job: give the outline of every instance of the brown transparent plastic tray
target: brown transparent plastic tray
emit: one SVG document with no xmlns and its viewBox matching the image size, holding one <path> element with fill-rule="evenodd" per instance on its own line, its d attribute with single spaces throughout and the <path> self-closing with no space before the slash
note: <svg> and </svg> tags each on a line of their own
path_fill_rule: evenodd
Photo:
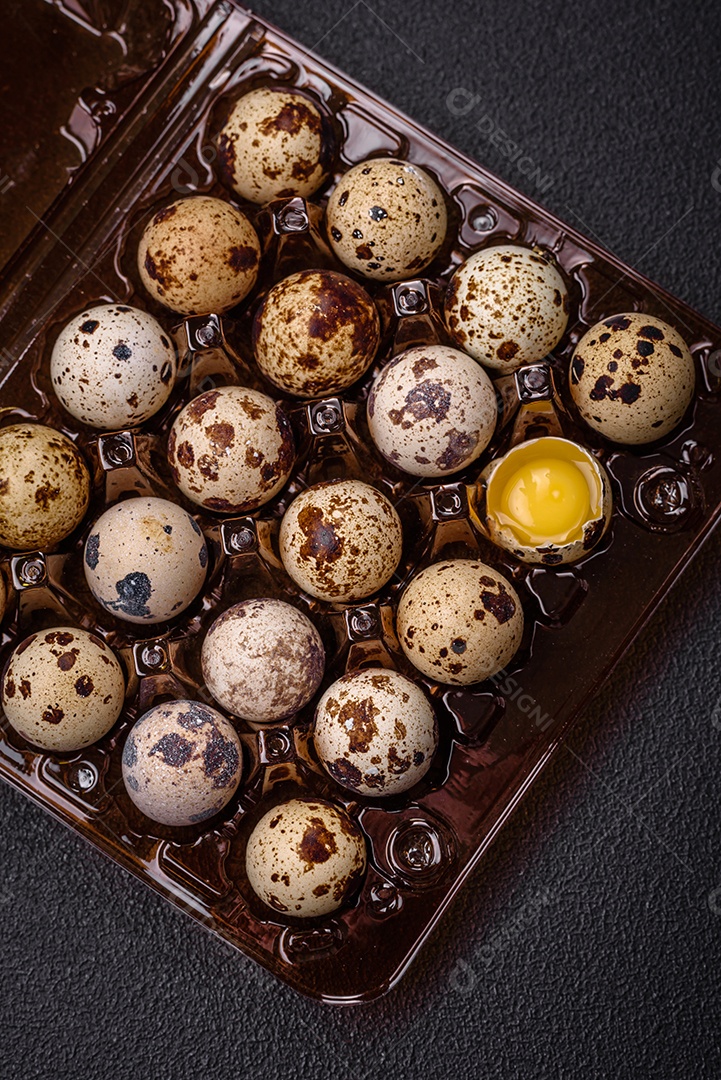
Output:
<svg viewBox="0 0 721 1080">
<path fill-rule="evenodd" d="M 0 424 L 28 416 L 60 428 L 77 440 L 95 471 L 95 494 L 80 530 L 51 553 L 6 553 L 2 564 L 15 583 L 15 602 L 1 630 L 0 661 L 30 631 L 66 620 L 98 631 L 120 654 L 128 671 L 127 709 L 110 735 L 85 751 L 61 756 L 37 752 L 0 721 L 0 775 L 182 909 L 303 993 L 334 1003 L 360 1002 L 387 992 L 400 978 L 510 813 L 650 613 L 713 528 L 721 508 L 720 329 L 244 9 L 226 1 L 212 5 L 176 4 L 180 29 L 151 76 L 105 94 L 112 123 L 98 134 L 93 152 L 5 272 L 0 285 Z M 205 591 L 177 621 L 147 630 L 113 620 L 92 601 L 85 584 L 80 553 L 91 524 L 107 503 L 126 493 L 149 491 L 183 501 L 170 480 L 162 448 L 173 418 L 206 378 L 245 382 L 273 393 L 253 366 L 248 328 L 258 294 L 289 271 L 324 259 L 321 208 L 339 172 L 368 155 L 405 156 L 431 170 L 449 196 L 449 243 L 421 281 L 382 287 L 366 282 L 383 312 L 385 338 L 375 366 L 348 394 L 320 402 L 287 401 L 300 447 L 296 470 L 278 499 L 246 518 L 229 520 L 197 513 L 213 552 Z M 363 403 L 374 374 L 389 356 L 411 343 L 444 340 L 437 302 L 455 265 L 471 251 L 506 238 L 552 250 L 570 283 L 572 306 L 568 332 L 545 366 L 512 381 L 511 401 L 548 397 L 550 369 L 565 407 L 563 431 L 596 451 L 612 477 L 615 505 L 610 531 L 595 552 L 570 567 L 525 566 L 491 544 L 483 532 L 478 475 L 489 459 L 508 445 L 515 425 L 506 423 L 478 463 L 448 483 L 419 483 L 381 463 L 366 433 Z M 229 604 L 257 594 L 283 597 L 309 613 L 323 635 L 329 660 L 323 689 L 347 668 L 375 662 L 398 667 L 424 684 L 437 710 L 442 739 L 430 772 L 411 792 L 388 800 L 353 798 L 319 769 L 309 737 L 313 703 L 294 722 L 255 729 L 237 721 L 246 759 L 244 781 L 227 810 L 210 825 L 175 830 L 150 823 L 129 802 L 121 780 L 120 757 L 129 727 L 151 703 L 173 696 L 207 697 L 199 676 L 199 643 L 214 617 Z M 179 321 L 147 299 L 136 276 L 133 251 L 148 213 L 178 195 L 197 190 L 232 197 L 215 176 L 212 136 L 225 103 L 248 87 L 269 83 L 299 86 L 322 100 L 334 117 L 341 148 L 335 175 L 310 204 L 294 201 L 252 213 L 265 240 L 261 278 L 253 297 L 228 315 Z M 638 449 L 612 447 L 578 423 L 566 394 L 566 370 L 575 342 L 600 317 L 641 309 L 674 324 L 687 339 L 698 364 L 698 392 L 688 416 L 670 439 Z M 169 406 L 140 432 L 100 436 L 71 422 L 51 393 L 47 363 L 54 338 L 68 316 L 101 299 L 127 301 L 151 311 L 182 343 L 187 362 Z M 462 689 L 433 684 L 408 667 L 395 638 L 392 618 L 401 586 L 415 570 L 440 557 L 478 554 L 512 579 L 523 600 L 527 628 L 522 647 L 507 671 L 494 681 Z M 369 478 L 397 504 L 406 537 L 399 578 L 379 594 L 354 607 L 325 605 L 298 592 L 280 567 L 276 535 L 283 509 L 303 484 L 344 474 Z M 300 789 L 346 805 L 366 835 L 370 866 L 353 904 L 324 920 L 309 923 L 277 916 L 253 898 L 244 876 L 244 843 L 260 812 Z"/>
</svg>

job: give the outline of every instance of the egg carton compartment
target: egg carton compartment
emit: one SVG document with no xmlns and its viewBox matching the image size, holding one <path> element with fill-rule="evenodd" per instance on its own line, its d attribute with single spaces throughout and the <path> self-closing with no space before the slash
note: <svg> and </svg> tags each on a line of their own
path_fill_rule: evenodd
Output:
<svg viewBox="0 0 721 1080">
<path fill-rule="evenodd" d="M 0 719 L 0 775 L 189 914 L 303 993 L 334 1003 L 360 1003 L 387 991 L 398 981 L 520 798 L 656 605 L 716 523 L 721 505 L 718 360 L 721 330 L 237 4 L 223 2 L 176 6 L 182 33 L 138 96 L 108 90 L 114 122 L 98 135 L 99 149 L 81 171 L 0 281 L 0 425 L 35 420 L 68 434 L 91 468 L 91 504 L 75 532 L 48 551 L 8 552 L 1 563 L 12 598 L 0 631 L 1 664 L 27 635 L 64 624 L 92 630 L 120 657 L 128 688 L 119 723 L 91 747 L 72 753 L 41 753 Z M 500 419 L 487 449 L 472 465 L 444 481 L 411 477 L 382 458 L 369 434 L 366 406 L 370 387 L 389 360 L 412 346 L 451 344 L 442 309 L 449 279 L 470 253 L 508 241 L 552 254 L 568 283 L 571 314 L 565 335 L 545 359 L 494 379 Z M 242 746 L 243 779 L 226 808 L 207 822 L 175 827 L 158 824 L 138 811 L 122 779 L 122 754 L 134 722 L 154 705 L 187 698 L 218 709 L 202 680 L 200 649 L 211 623 L 231 605 L 257 596 L 284 600 L 309 616 L 322 638 L 328 662 L 313 700 L 284 722 L 257 724 L 232 718 Z M 610 443 L 582 422 L 569 390 L 568 368 L 579 339 L 599 320 L 636 310 L 676 326 L 691 349 L 697 368 L 697 392 L 684 420 L 665 438 L 641 447 Z M 614 505 L 609 528 L 599 543 L 574 563 L 527 563 L 492 542 L 485 521 L 484 469 L 511 447 L 540 434 L 570 439 L 593 453 L 609 475 Z M 305 400 L 283 396 L 261 373 L 253 358 L 253 319 L 272 285 L 307 267 L 335 270 L 354 278 L 372 295 L 380 314 L 381 341 L 374 363 L 348 390 Z M 175 484 L 166 456 L 167 437 L 181 409 L 201 392 L 229 385 L 247 386 L 281 401 L 292 426 L 298 457 L 280 494 L 254 512 L 220 515 L 187 500 Z M 177 347 L 180 376 L 166 404 L 149 422 L 132 429 L 100 433 L 73 421 L 53 392 L 48 358 L 66 322 L 99 302 L 132 305 L 155 316 Z M 381 799 L 337 784 L 319 762 L 311 732 L 319 696 L 343 673 L 370 667 L 398 670 L 422 687 L 436 712 L 440 739 L 430 769 L 409 791 Z M 452 686 L 429 679 L 410 664 L 398 640 L 396 614 L 400 595 L 425 567 L 453 558 L 477 559 L 503 574 L 519 594 L 526 619 L 521 646 L 500 674 L 471 686 Z M 110 505 L 139 496 L 167 498 L 187 510 L 203 530 L 209 560 L 204 588 L 180 615 L 149 627 L 123 621 L 97 605 L 85 580 L 82 551 L 98 517 Z M 353 603 L 327 603 L 301 591 L 284 569 L 279 546 L 280 519 L 296 497 L 318 481 L 349 478 L 370 482 L 394 504 L 403 526 L 403 551 L 397 571 L 377 593 Z M 366 158 L 402 158 L 426 169 L 444 193 L 449 224 L 446 243 L 423 272 L 392 283 L 361 278 L 337 261 L 323 226 L 326 201 L 347 169 Z M 218 195 L 247 213 L 263 247 L 257 284 L 249 297 L 227 312 L 178 317 L 148 294 L 139 277 L 135 251 L 152 216 L 182 195 Z M 366 839 L 368 867 L 343 906 L 329 916 L 303 920 L 263 905 L 248 883 L 245 858 L 250 832 L 268 810 L 298 796 L 330 802 L 347 813 Z M 244 201 L 228 186 L 218 132 L 240 93 L 265 86 L 295 88 L 320 106 L 326 122 L 331 174 L 316 195 L 281 197 L 262 207 Z"/>
</svg>

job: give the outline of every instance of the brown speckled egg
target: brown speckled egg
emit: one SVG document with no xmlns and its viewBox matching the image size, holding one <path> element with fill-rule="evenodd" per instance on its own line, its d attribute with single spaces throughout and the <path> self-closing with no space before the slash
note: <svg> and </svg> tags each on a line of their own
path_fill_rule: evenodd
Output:
<svg viewBox="0 0 721 1080">
<path fill-rule="evenodd" d="M 411 580 L 401 597 L 397 613 L 397 631 L 402 648 L 410 662 L 425 675 L 442 683 L 465 685 L 476 683 L 497 673 L 507 665 L 519 648 L 524 624 L 521 603 L 512 585 L 497 571 L 479 561 L 460 559 L 433 563 Z"/>
<path fill-rule="evenodd" d="M 272 598 L 257 598 L 233 605 L 214 621 L 202 645 L 202 672 L 208 689 L 217 702 L 234 715 L 259 723 L 283 720 L 297 712 L 313 697 L 323 677 L 325 658 L 323 643 L 318 632 L 306 615 L 287 603 Z"/>
<path fill-rule="evenodd" d="M 2 704 L 9 723 L 29 742 L 45 750 L 61 752 L 79 750 L 99 740 L 113 727 L 123 707 L 125 692 L 125 680 L 120 664 L 112 650 L 97 636 L 75 627 L 57 627 L 34 634 L 22 642 L 11 655 L 2 682 Z"/>
<path fill-rule="evenodd" d="M 67 436 L 51 428 L 38 424 L 22 423 L 0 428 L 0 544 L 15 550 L 49 549 L 67 536 L 81 523 L 89 504 L 90 490 L 90 474 L 81 453 Z"/>
<path fill-rule="evenodd" d="M 244 299 L 256 282 L 261 251 L 257 234 L 246 216 L 226 201 L 208 196 L 197 195 L 176 201 L 157 212 L 145 229 L 138 249 L 138 267 L 143 284 L 151 296 L 172 310 L 187 315 L 226 311 Z"/>
<path fill-rule="evenodd" d="M 494 432 L 497 416 L 497 403 L 493 384 L 478 363 L 460 351 L 441 345 L 429 345 L 411 348 L 390 361 L 377 376 L 369 395 L 367 409 L 368 424 L 372 438 L 386 459 L 404 471 L 416 476 L 441 476 L 458 472 L 477 458 L 487 446 Z"/>
<path fill-rule="evenodd" d="M 168 442 L 168 459 L 175 482 L 185 495 L 200 506 L 217 513 L 242 513 L 259 507 L 275 496 L 287 481 L 294 462 L 295 448 L 291 426 L 281 407 L 265 394 L 245 387 L 227 386 L 205 392 L 191 401 L 176 418 Z"/>
<path fill-rule="evenodd" d="M 331 129 L 315 103 L 299 93 L 273 88 L 260 88 L 243 95 L 235 104 L 219 135 L 217 142 L 222 173 L 239 195 L 251 202 L 262 204 L 278 198 L 297 196 L 307 197 L 315 193 L 327 176 L 331 162 Z"/>
<path fill-rule="evenodd" d="M 445 239 L 447 218 L 444 196 L 437 184 L 423 169 L 406 161 L 378 158 L 357 163 L 341 177 L 329 200 L 326 214 L 329 239 L 336 255 L 350 269 L 375 280 L 394 281 L 417 274 L 434 259 Z"/>
<path fill-rule="evenodd" d="M 329 602 L 348 603 L 368 597 L 387 583 L 397 567 L 402 552 L 402 532 L 400 520 L 393 506 L 383 494 L 367 484 L 357 480 L 337 480 L 317 484 L 305 490 L 291 503 L 282 520 L 279 539 L 281 557 L 286 570 L 300 588 L 311 595 Z"/>
<path fill-rule="evenodd" d="M 418 782 L 428 770 L 437 746 L 438 734 L 434 712 L 423 691 L 413 682 L 399 672 L 382 668 L 369 668 L 347 674 L 331 685 L 320 700 L 316 712 L 314 735 L 315 748 L 322 763 L 331 776 L 344 787 L 364 795 L 389 796 L 404 792 Z"/>
<path fill-rule="evenodd" d="M 153 820 L 169 826 L 187 826 L 203 822 L 219 813 L 228 803 L 238 788 L 242 772 L 242 747 L 232 724 L 216 710 L 195 701 L 181 699 L 158 705 L 146 712 L 134 725 L 125 743 L 122 759 L 123 780 L 130 799 L 141 812 Z"/>
<path fill-rule="evenodd" d="M 176 374 L 176 355 L 172 340 L 155 318 L 140 309 L 123 305 L 105 304 L 87 309 L 68 323 L 61 332 L 53 348 L 50 367 L 53 387 L 60 401 L 70 414 L 85 424 L 105 431 L 139 425 L 152 416 L 165 404 L 173 388 Z"/>
<path fill-rule="evenodd" d="M 365 372 L 373 360 L 380 340 L 380 322 L 375 304 L 364 289 L 346 276 L 326 270 L 306 270 L 292 275 L 275 285 L 265 298 L 256 315 L 253 330 L 254 355 L 261 370 L 272 383 L 288 393 L 305 398 L 335 393 L 351 385 Z"/>
<path fill-rule="evenodd" d="M 177 504 L 158 498 L 136 497 L 111 506 L 95 523 L 85 545 L 84 566 L 87 582 L 95 598 L 104 609 L 121 619 L 134 623 L 156 623 L 175 617 L 193 601 L 204 584 L 208 560 L 208 552 L 201 529 L 192 517 Z"/>
<path fill-rule="evenodd" d="M 330 914 L 345 903 L 358 886 L 366 868 L 366 845 L 360 829 L 344 811 L 325 801 L 307 798 L 289 800 L 272 808 L 258 822 L 249 838 L 246 853 L 246 873 L 251 887 L 264 903 L 277 912 L 300 918 L 311 918 Z"/>
<path fill-rule="evenodd" d="M 522 365 L 542 360 L 560 341 L 567 325 L 569 306 L 567 287 L 551 255 L 524 246 L 507 244 L 487 248 L 474 253 L 457 269 L 451 281 L 445 303 L 445 317 L 448 328 L 456 344 L 485 366 L 504 374 L 512 372 Z"/>
<path fill-rule="evenodd" d="M 571 394 L 582 417 L 589 426 L 614 442 L 631 445 L 648 443 L 663 437 L 678 425 L 693 398 L 695 383 L 694 362 L 688 347 L 679 333 L 660 319 L 641 313 L 624 313 L 597 323 L 581 339 L 575 349 L 570 370 Z"/>
</svg>

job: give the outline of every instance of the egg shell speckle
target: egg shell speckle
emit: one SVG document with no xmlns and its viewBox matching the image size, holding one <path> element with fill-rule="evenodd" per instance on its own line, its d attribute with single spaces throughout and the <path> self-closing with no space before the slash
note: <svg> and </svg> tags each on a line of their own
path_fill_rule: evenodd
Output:
<svg viewBox="0 0 721 1080">
<path fill-rule="evenodd" d="M 567 326 L 569 307 L 567 287 L 551 256 L 523 246 L 509 244 L 487 248 L 474 253 L 458 267 L 450 283 L 445 304 L 445 318 L 450 333 L 456 344 L 485 366 L 503 374 L 510 373 L 522 365 L 542 360 L 561 340 Z"/>
<path fill-rule="evenodd" d="M 570 388 L 573 399 L 584 421 L 592 428 L 614 442 L 633 445 L 647 443 L 663 437 L 678 425 L 693 398 L 695 383 L 694 362 L 687 345 L 679 333 L 660 319 L 641 313 L 624 313 L 595 324 L 581 339 L 575 349 L 570 369 Z"/>
<path fill-rule="evenodd" d="M 457 685 L 470 685 L 496 674 L 508 664 L 520 645 L 524 623 L 521 603 L 513 586 L 497 571 L 481 562 L 461 559 L 435 563 L 414 577 L 402 594 L 397 611 L 397 631 L 402 648 L 408 659 L 422 673 L 439 682 Z"/>
<path fill-rule="evenodd" d="M 231 723 L 217 711 L 195 701 L 181 699 L 156 706 L 143 715 L 136 723 L 129 734 L 123 750 L 122 773 L 128 795 L 137 808 L 148 817 L 162 824 L 181 827 L 205 822 L 226 807 L 239 785 L 242 773 L 242 750 L 240 741 Z"/>
<path fill-rule="evenodd" d="M 317 705 L 314 732 L 315 748 L 324 766 L 332 777 L 343 786 L 361 794 L 375 796 L 390 796 L 406 791 L 420 780 L 428 770 L 437 746 L 438 734 L 434 712 L 423 691 L 407 677 L 398 672 L 381 668 L 368 668 L 345 675 L 330 686 Z"/>
<path fill-rule="evenodd" d="M 365 873 L 366 863 L 365 841 L 359 828 L 345 812 L 324 801 L 311 799 L 292 799 L 269 810 L 258 822 L 249 838 L 246 853 L 246 871 L 250 885 L 263 902 L 275 911 L 299 918 L 309 918 L 327 915 L 336 910 L 348 900 Z"/>
<path fill-rule="evenodd" d="M 11 655 L 2 681 L 2 704 L 9 723 L 29 742 L 45 750 L 61 752 L 82 749 L 102 738 L 114 725 L 123 707 L 125 692 L 125 680 L 120 664 L 112 650 L 97 636 L 75 627 L 56 627 L 32 635 L 24 640 Z"/>
</svg>

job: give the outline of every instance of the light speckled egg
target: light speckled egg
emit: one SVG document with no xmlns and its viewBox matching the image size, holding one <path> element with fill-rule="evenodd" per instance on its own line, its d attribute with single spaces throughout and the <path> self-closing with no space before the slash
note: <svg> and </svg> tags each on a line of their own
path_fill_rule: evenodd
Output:
<svg viewBox="0 0 721 1080">
<path fill-rule="evenodd" d="M 455 343 L 484 365 L 504 375 L 525 364 L 540 361 L 559 343 L 566 329 L 569 307 L 567 287 L 551 255 L 519 245 L 506 244 L 487 248 L 474 253 L 458 267 L 450 283 L 445 304 L 446 324 Z"/>
<path fill-rule="evenodd" d="M 281 557 L 286 570 L 300 588 L 311 595 L 329 602 L 347 603 L 366 598 L 384 586 L 396 569 L 402 553 L 402 530 L 400 520 L 393 506 L 381 492 L 359 480 L 337 480 L 317 484 L 305 490 L 291 503 L 282 520 L 279 540 Z"/>
<path fill-rule="evenodd" d="M 114 725 L 123 707 L 125 692 L 125 680 L 120 664 L 112 650 L 97 636 L 75 627 L 57 627 L 30 635 L 12 653 L 3 677 L 2 704 L 9 723 L 29 742 L 45 750 L 63 752 L 82 749 L 102 738 Z"/>
<path fill-rule="evenodd" d="M 253 331 L 254 356 L 261 370 L 272 383 L 287 392 L 305 398 L 335 393 L 351 385 L 365 372 L 374 359 L 380 340 L 380 323 L 376 307 L 368 293 L 359 285 L 344 275 L 324 270 L 306 270 L 292 275 L 273 286 L 255 315 Z"/>
<path fill-rule="evenodd" d="M 243 387 L 227 386 L 205 392 L 191 401 L 176 418 L 168 442 L 168 461 L 176 484 L 187 497 L 204 508 L 219 513 L 240 513 L 257 508 L 275 496 L 287 481 L 295 459 L 295 445 L 290 423 L 280 406 L 264 393 Z"/>
<path fill-rule="evenodd" d="M 397 613 L 397 631 L 402 648 L 410 662 L 425 675 L 442 683 L 465 685 L 476 683 L 497 673 L 509 663 L 519 647 L 524 625 L 521 603 L 512 585 L 494 569 L 478 561 L 461 559 L 434 563 L 415 576 L 402 594 Z"/>
<path fill-rule="evenodd" d="M 293 799 L 274 807 L 259 820 L 249 838 L 246 851 L 246 873 L 251 887 L 264 903 L 277 912 L 301 918 L 309 918 L 327 915 L 341 907 L 356 889 L 366 870 L 366 845 L 360 829 L 344 811 L 325 801 L 310 799 Z"/>
<path fill-rule="evenodd" d="M 313 101 L 299 93 L 273 88 L 259 88 L 244 95 L 236 102 L 218 137 L 217 141 L 221 171 L 239 195 L 251 202 L 263 204 L 277 198 L 313 195 L 328 175 L 332 157 L 332 133 L 329 124 Z"/>
<path fill-rule="evenodd" d="M 441 345 L 413 347 L 391 360 L 380 372 L 370 391 L 367 408 L 368 425 L 375 444 L 388 461 L 412 475 L 436 477 L 457 472 L 475 460 L 487 446 L 494 432 L 497 416 L 496 394 L 492 382 L 477 362 L 460 351 Z"/>
<path fill-rule="evenodd" d="M 329 238 L 336 255 L 350 269 L 375 280 L 394 281 L 417 274 L 434 259 L 445 239 L 447 218 L 444 195 L 434 180 L 421 168 L 406 161 L 378 158 L 357 163 L 341 177 L 329 200 L 326 214 Z"/>
<path fill-rule="evenodd" d="M 257 598 L 233 605 L 214 621 L 202 645 L 202 671 L 207 688 L 218 703 L 234 715 L 259 723 L 283 720 L 297 712 L 313 697 L 323 677 L 325 662 L 324 646 L 318 632 L 306 615 L 287 603 L 272 598 Z"/>
<path fill-rule="evenodd" d="M 0 544 L 15 550 L 27 550 L 51 548 L 71 533 L 81 522 L 89 505 L 90 489 L 90 475 L 82 454 L 67 436 L 51 428 L 38 424 L 22 423 L 0 428 Z"/>
<path fill-rule="evenodd" d="M 172 502 L 158 498 L 137 497 L 115 504 L 96 521 L 86 542 L 84 556 L 85 577 L 95 598 L 105 610 L 130 623 L 156 623 L 175 617 L 194 600 L 204 583 L 208 561 L 207 547 L 200 527 L 186 511 Z"/>
<path fill-rule="evenodd" d="M 61 332 L 53 348 L 50 365 L 53 388 L 60 401 L 70 414 L 85 424 L 104 430 L 134 427 L 155 414 L 166 402 L 173 388 L 176 374 L 176 353 L 170 337 L 156 319 L 142 310 L 124 305 L 104 304 L 88 309 L 71 320 Z"/>
<path fill-rule="evenodd" d="M 428 770 L 437 747 L 438 733 L 434 712 L 423 691 L 412 681 L 398 672 L 381 668 L 370 668 L 348 673 L 330 686 L 317 705 L 314 732 L 314 744 L 321 762 L 332 777 L 343 786 L 363 795 L 388 796 L 404 792 L 418 782 Z"/>
<path fill-rule="evenodd" d="M 184 315 L 224 312 L 242 301 L 255 284 L 261 253 L 258 237 L 251 223 L 244 214 L 222 199 L 198 195 L 176 201 L 157 212 L 145 229 L 139 245 L 138 266 L 142 282 L 150 295 L 169 308 Z"/>
<path fill-rule="evenodd" d="M 609 439 L 622 444 L 644 444 L 663 437 L 678 425 L 693 398 L 695 383 L 694 362 L 688 347 L 679 333 L 660 319 L 641 313 L 624 313 L 597 323 L 581 339 L 575 349 L 570 370 L 570 386 L 573 399 L 585 423 Z"/>
<path fill-rule="evenodd" d="M 181 699 L 158 705 L 146 712 L 131 729 L 124 747 L 122 759 L 122 775 L 130 799 L 141 812 L 154 821 L 171 826 L 194 825 L 212 818 L 226 806 L 238 788 L 242 773 L 242 747 L 232 724 L 216 710 L 195 701 Z"/>
</svg>

